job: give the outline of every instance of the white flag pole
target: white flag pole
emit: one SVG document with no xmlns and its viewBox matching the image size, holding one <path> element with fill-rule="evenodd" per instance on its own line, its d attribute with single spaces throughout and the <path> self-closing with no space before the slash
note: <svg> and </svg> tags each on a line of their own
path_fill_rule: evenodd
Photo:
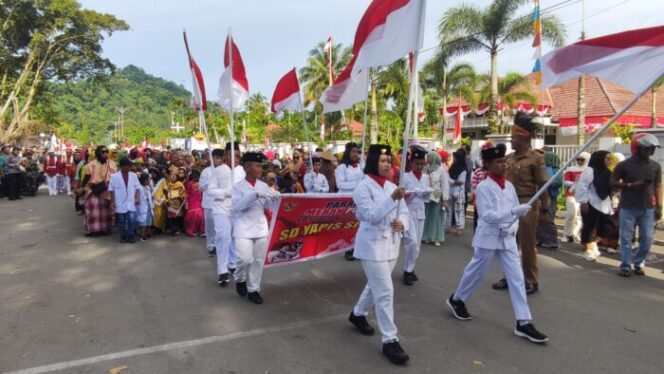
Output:
<svg viewBox="0 0 664 374">
<path fill-rule="evenodd" d="M 371 69 L 369 69 L 369 81 L 367 86 L 365 100 L 364 104 L 365 108 L 364 107 L 363 126 L 362 133 L 361 156 L 361 160 L 360 164 L 363 165 L 365 164 L 365 155 L 366 133 L 368 113 L 368 104 L 369 94 L 371 82 Z"/>
<path fill-rule="evenodd" d="M 229 27 L 228 35 L 227 52 L 229 56 L 230 80 L 229 90 L 230 106 L 229 112 L 230 120 L 230 141 L 231 145 L 230 149 L 231 155 L 231 186 L 234 186 L 235 155 L 235 144 L 234 121 L 234 111 L 233 88 L 233 47 L 232 28 Z"/>
<path fill-rule="evenodd" d="M 311 138 L 309 132 L 308 126 L 306 120 L 304 109 L 303 100 L 301 90 L 298 90 L 298 92 L 300 103 L 300 110 L 305 131 L 305 136 L 307 140 L 308 143 L 312 143 Z M 310 170 L 313 174 L 313 156 L 314 152 L 312 152 L 311 148 L 311 144 L 309 144 L 309 152 L 310 154 L 309 161 Z M 298 89 L 299 87 L 299 78 L 296 73 L 296 76 L 298 80 Z"/>
<path fill-rule="evenodd" d="M 213 168 L 214 166 L 213 158 L 212 153 L 212 148 L 211 144 L 207 125 L 205 119 L 203 109 L 202 111 L 202 107 L 200 111 L 199 109 L 199 124 L 203 130 L 206 138 L 208 151 L 208 155 L 210 160 L 210 164 Z"/>
</svg>

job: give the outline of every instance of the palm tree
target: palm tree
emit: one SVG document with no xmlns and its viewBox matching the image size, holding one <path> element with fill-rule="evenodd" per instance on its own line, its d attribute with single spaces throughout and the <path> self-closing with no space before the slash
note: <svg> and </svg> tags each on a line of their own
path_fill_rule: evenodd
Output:
<svg viewBox="0 0 664 374">
<path fill-rule="evenodd" d="M 323 92 L 330 84 L 328 64 L 328 53 L 325 49 L 325 42 L 320 42 L 315 48 L 310 51 L 306 66 L 302 67 L 299 72 L 300 79 L 304 86 L 304 105 L 315 104 L 314 110 L 319 109 L 322 107 L 318 100 Z M 350 60 L 351 48 L 345 48 L 340 44 L 334 44 L 332 50 L 332 67 L 335 72 L 340 73 Z"/>
<path fill-rule="evenodd" d="M 651 88 L 652 98 L 651 125 L 652 129 L 657 127 L 657 91 L 663 84 L 664 86 L 664 77 L 663 75 Z"/>
<path fill-rule="evenodd" d="M 498 100 L 498 86 L 497 59 L 499 50 L 508 44 L 515 43 L 532 37 L 532 21 L 529 16 L 517 17 L 515 12 L 529 0 L 494 0 L 489 6 L 483 9 L 473 5 L 463 4 L 446 11 L 439 24 L 439 36 L 441 40 L 441 48 L 447 56 L 456 56 L 481 51 L 488 51 L 491 57 L 490 86 L 490 118 L 494 123 L 496 119 L 496 108 Z M 555 47 L 561 47 L 565 41 L 565 28 L 561 21 L 555 16 L 541 16 L 542 38 L 547 41 Z"/>
</svg>

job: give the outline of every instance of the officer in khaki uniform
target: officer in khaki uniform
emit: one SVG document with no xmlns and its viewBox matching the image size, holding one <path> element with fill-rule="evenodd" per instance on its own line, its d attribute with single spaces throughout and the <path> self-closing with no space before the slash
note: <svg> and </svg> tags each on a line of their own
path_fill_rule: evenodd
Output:
<svg viewBox="0 0 664 374">
<path fill-rule="evenodd" d="M 536 135 L 537 125 L 533 120 L 533 116 L 518 111 L 514 121 L 511 141 L 514 152 L 506 157 L 507 167 L 506 177 L 514 186 L 520 203 L 525 205 L 548 180 L 543 154 L 533 151 L 530 140 Z M 521 255 L 522 266 L 526 285 L 526 294 L 532 294 L 538 291 L 538 278 L 536 234 L 540 213 L 544 214 L 550 205 L 550 197 L 545 192 L 540 200 L 534 203 L 529 213 L 520 218 L 517 240 Z M 493 285 L 493 289 L 505 289 L 509 286 L 504 278 Z"/>
</svg>

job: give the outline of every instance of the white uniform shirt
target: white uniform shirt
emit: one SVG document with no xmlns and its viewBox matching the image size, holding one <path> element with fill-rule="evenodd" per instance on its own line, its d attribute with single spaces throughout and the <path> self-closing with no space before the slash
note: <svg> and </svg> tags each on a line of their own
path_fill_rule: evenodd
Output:
<svg viewBox="0 0 664 374">
<path fill-rule="evenodd" d="M 579 203 L 588 203 L 596 209 L 604 214 L 611 215 L 613 214 L 612 201 L 610 193 L 603 201 L 597 194 L 593 183 L 594 179 L 594 171 L 592 167 L 586 167 L 581 174 L 575 186 L 574 190 L 576 201 Z"/>
<path fill-rule="evenodd" d="M 444 201 L 448 201 L 450 198 L 450 177 L 448 172 L 443 166 L 439 166 L 438 170 L 432 172 L 428 174 L 430 182 L 431 187 L 440 197 Z"/>
<path fill-rule="evenodd" d="M 360 260 L 381 261 L 389 261 L 398 258 L 401 235 L 399 232 L 395 234 L 391 226 L 392 222 L 397 218 L 397 206 L 400 205 L 399 220 L 404 224 L 404 231 L 408 231 L 409 223 L 409 212 L 404 200 L 394 201 L 391 197 L 392 192 L 398 187 L 387 180 L 382 187 L 370 177 L 365 177 L 357 186 L 353 194 L 353 200 L 356 205 L 356 216 L 360 222 L 360 226 L 356 235 L 354 247 L 354 256 Z"/>
<path fill-rule="evenodd" d="M 520 204 L 514 186 L 508 181 L 505 182 L 505 189 L 501 189 L 499 185 L 492 179 L 488 178 L 478 184 L 476 191 L 476 200 L 478 215 L 478 225 L 472 243 L 472 247 L 493 250 L 517 249 L 516 234 L 518 227 L 518 218 L 512 213 L 512 209 Z"/>
<path fill-rule="evenodd" d="M 120 214 L 130 212 L 136 212 L 136 205 L 135 201 L 136 191 L 142 188 L 138 180 L 137 175 L 133 172 L 128 172 L 128 181 L 126 186 L 121 172 L 118 172 L 111 175 L 108 190 L 113 192 L 115 201 L 116 208 L 115 211 Z"/>
<path fill-rule="evenodd" d="M 213 200 L 213 204 L 212 208 L 214 214 L 232 215 L 232 204 L 231 199 L 233 188 L 231 185 L 231 167 L 225 164 L 223 164 L 215 168 L 214 173 L 209 179 L 206 190 L 208 194 Z M 245 179 L 246 175 L 243 168 L 238 165 L 233 172 L 233 182 L 236 184 Z"/>
<path fill-rule="evenodd" d="M 362 169 L 359 165 L 359 163 L 357 167 L 349 166 L 345 164 L 340 164 L 335 171 L 335 179 L 339 194 L 340 193 L 352 193 L 359 183 L 363 180 L 365 175 Z"/>
<path fill-rule="evenodd" d="M 147 217 L 147 213 L 149 212 L 154 215 L 153 205 L 154 205 L 152 194 L 152 187 L 148 186 L 141 186 L 140 191 L 140 203 L 137 207 L 137 214 Z"/>
<path fill-rule="evenodd" d="M 329 192 L 329 186 L 326 177 L 320 173 L 307 173 L 304 178 L 304 183 L 307 193 L 324 193 Z"/>
<path fill-rule="evenodd" d="M 267 184 L 259 180 L 253 186 L 244 178 L 235 184 L 232 194 L 233 224 L 233 238 L 246 238 L 250 239 L 263 238 L 268 236 L 268 224 L 265 212 L 266 208 L 273 210 L 273 204 L 269 196 L 273 196 L 275 192 L 271 190 Z"/>
<path fill-rule="evenodd" d="M 201 174 L 199 180 L 199 187 L 203 195 L 202 202 L 202 208 L 207 209 L 212 209 L 214 202 L 214 198 L 210 196 L 207 190 L 209 183 L 214 171 L 214 167 L 210 166 L 205 168 Z"/>
<path fill-rule="evenodd" d="M 408 196 L 406 199 L 406 203 L 411 217 L 415 219 L 425 219 L 425 203 L 429 201 L 432 189 L 430 186 L 429 176 L 425 174 L 421 174 L 421 179 L 418 180 L 412 172 L 405 173 L 404 182 L 404 186 Z"/>
</svg>

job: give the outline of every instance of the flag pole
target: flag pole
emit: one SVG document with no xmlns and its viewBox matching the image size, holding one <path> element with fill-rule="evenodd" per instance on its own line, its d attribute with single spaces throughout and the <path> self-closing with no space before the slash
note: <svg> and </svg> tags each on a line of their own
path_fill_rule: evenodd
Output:
<svg viewBox="0 0 664 374">
<path fill-rule="evenodd" d="M 305 131 L 305 137 L 307 138 L 307 142 L 312 143 L 305 115 L 302 95 L 301 90 L 298 89 L 298 92 L 300 103 L 300 110 Z M 314 152 L 312 152 L 311 148 L 311 144 L 309 144 L 309 151 L 310 155 L 309 159 L 310 169 L 313 174 L 313 156 Z M 298 78 L 298 87 L 299 89 L 299 76 Z M 293 69 L 297 72 L 297 71 L 296 68 Z M 296 72 L 296 77 L 298 76 Z"/>
<path fill-rule="evenodd" d="M 204 132 L 206 138 L 208 151 L 208 155 L 210 160 L 210 164 L 213 168 L 214 163 L 213 160 L 212 152 L 212 148 L 209 136 L 208 128 L 205 120 L 204 113 L 201 109 L 199 112 L 199 126 L 201 126 Z"/>
<path fill-rule="evenodd" d="M 231 155 L 231 186 L 235 185 L 234 184 L 235 154 L 235 143 L 234 120 L 234 113 L 233 90 L 233 46 L 232 29 L 233 28 L 229 27 L 228 36 L 227 46 L 226 46 L 229 57 L 230 79 L 229 95 L 230 99 L 229 113 L 230 119 L 230 141 L 231 145 L 230 149 Z"/>
<path fill-rule="evenodd" d="M 368 101 L 371 82 L 371 69 L 369 69 L 369 83 L 366 88 L 366 93 L 364 105 L 363 124 L 362 134 L 361 153 L 361 165 L 365 165 L 365 155 L 366 133 L 368 114 Z"/>
<path fill-rule="evenodd" d="M 537 192 L 527 203 L 527 204 L 531 206 L 540 198 L 542 194 L 548 190 L 548 189 L 564 171 L 567 168 L 571 165 L 574 160 L 576 160 L 581 153 L 587 150 L 590 145 L 601 137 L 618 118 L 623 115 L 649 90 L 660 77 L 659 77 L 649 84 L 647 88 L 636 94 L 632 100 L 624 107 L 619 111 L 582 146 L 575 153 Z"/>
</svg>

